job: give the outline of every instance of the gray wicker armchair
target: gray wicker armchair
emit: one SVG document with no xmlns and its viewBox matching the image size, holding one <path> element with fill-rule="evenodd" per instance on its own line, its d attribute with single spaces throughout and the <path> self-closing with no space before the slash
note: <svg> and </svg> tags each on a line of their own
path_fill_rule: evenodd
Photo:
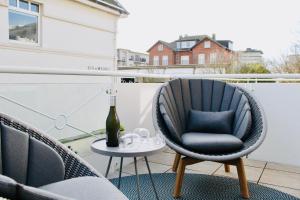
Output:
<svg viewBox="0 0 300 200">
<path fill-rule="evenodd" d="M 241 192 L 242 198 L 249 198 L 248 184 L 246 179 L 242 157 L 248 155 L 260 146 L 264 139 L 266 134 L 266 123 L 263 111 L 258 102 L 244 89 L 220 81 L 199 79 L 177 79 L 168 82 L 159 88 L 154 98 L 153 105 L 153 121 L 155 129 L 163 135 L 168 146 L 176 152 L 176 156 L 173 165 L 173 171 L 177 173 L 176 181 L 173 196 L 176 198 L 180 197 L 180 193 L 186 165 L 188 165 L 203 161 L 213 161 L 225 164 L 225 171 L 229 172 L 230 168 L 229 165 L 236 165 L 240 183 Z M 221 136 L 216 134 L 209 135 L 210 139 L 202 141 L 201 137 L 206 134 L 194 134 L 193 138 L 189 139 L 188 143 L 199 142 L 198 146 L 194 144 L 195 147 L 201 150 L 190 148 L 184 141 L 187 130 L 187 126 L 191 109 L 200 111 L 215 112 L 233 110 L 234 113 L 232 134 L 223 140 L 229 142 L 227 146 L 231 146 L 231 139 L 240 141 L 241 146 L 238 150 L 233 148 L 229 151 L 222 152 L 223 145 L 220 141 L 214 144 L 214 140 L 218 140 Z M 212 151 L 211 153 L 206 151 L 201 151 L 206 145 L 206 141 L 210 142 L 210 150 L 218 149 L 221 151 Z M 201 136 L 197 140 L 197 135 Z"/>
<path fill-rule="evenodd" d="M 86 199 L 90 200 L 109 199 L 126 200 L 127 198 L 114 186 L 85 161 L 72 151 L 56 140 L 31 127 L 8 116 L 0 113 L 0 197 L 4 197 L 12 200 L 16 199 L 31 200 L 80 200 Z"/>
</svg>

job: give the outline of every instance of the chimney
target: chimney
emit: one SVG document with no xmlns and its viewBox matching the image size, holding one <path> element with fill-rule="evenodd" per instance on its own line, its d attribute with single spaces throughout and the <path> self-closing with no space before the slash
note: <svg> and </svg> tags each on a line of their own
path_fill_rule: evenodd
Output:
<svg viewBox="0 0 300 200">
<path fill-rule="evenodd" d="M 216 34 L 214 32 L 212 35 L 212 39 L 215 40 L 216 40 Z"/>
</svg>

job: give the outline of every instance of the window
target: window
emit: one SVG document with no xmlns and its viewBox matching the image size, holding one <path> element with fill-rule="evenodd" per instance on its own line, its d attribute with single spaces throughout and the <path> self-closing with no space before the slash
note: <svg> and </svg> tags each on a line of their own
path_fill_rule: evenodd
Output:
<svg viewBox="0 0 300 200">
<path fill-rule="evenodd" d="M 233 50 L 233 43 L 231 42 L 228 43 L 228 48 L 231 50 Z"/>
<path fill-rule="evenodd" d="M 39 11 L 39 5 L 34 3 L 31 3 L 31 11 L 34 12 L 38 13 Z"/>
<path fill-rule="evenodd" d="M 181 42 L 181 48 L 188 48 L 188 43 L 186 42 Z"/>
<path fill-rule="evenodd" d="M 190 41 L 190 48 L 194 46 L 196 43 L 196 41 Z"/>
<path fill-rule="evenodd" d="M 198 57 L 198 64 L 203 65 L 205 64 L 205 54 L 199 54 Z"/>
<path fill-rule="evenodd" d="M 189 63 L 189 56 L 181 56 L 181 64 L 184 65 L 188 65 Z"/>
<path fill-rule="evenodd" d="M 188 49 L 190 46 L 190 41 L 186 41 L 186 45 Z"/>
<path fill-rule="evenodd" d="M 210 56 L 210 64 L 216 64 L 217 60 L 217 54 L 215 53 L 211 53 Z"/>
<path fill-rule="evenodd" d="M 153 65 L 155 66 L 159 66 L 159 56 L 154 56 L 153 59 Z"/>
<path fill-rule="evenodd" d="M 163 56 L 162 59 L 162 65 L 164 65 L 164 66 L 168 65 L 168 56 Z"/>
<path fill-rule="evenodd" d="M 196 43 L 196 41 L 183 41 L 181 42 L 177 42 L 176 45 L 177 49 L 184 48 L 189 48 L 193 47 Z"/>
<path fill-rule="evenodd" d="M 163 44 L 159 44 L 158 47 L 158 51 L 163 51 Z"/>
<path fill-rule="evenodd" d="M 22 9 L 29 10 L 29 2 L 23 0 L 19 0 L 19 7 Z"/>
<path fill-rule="evenodd" d="M 9 0 L 9 5 L 12 6 L 17 7 L 17 0 Z"/>
<path fill-rule="evenodd" d="M 35 44 L 39 43 L 39 13 L 40 9 L 39 8 L 39 4 L 33 3 L 29 1 L 21 0 L 9 0 L 9 39 L 13 41 L 23 42 L 27 43 L 31 43 Z"/>
<path fill-rule="evenodd" d="M 204 44 L 204 48 L 210 48 L 211 46 L 211 42 L 209 41 L 205 41 Z"/>
</svg>

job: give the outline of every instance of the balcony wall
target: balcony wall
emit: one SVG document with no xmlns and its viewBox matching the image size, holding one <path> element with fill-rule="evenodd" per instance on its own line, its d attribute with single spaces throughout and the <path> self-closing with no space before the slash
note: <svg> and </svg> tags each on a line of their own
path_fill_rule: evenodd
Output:
<svg viewBox="0 0 300 200">
<path fill-rule="evenodd" d="M 44 132 L 58 139 L 62 139 L 75 138 L 82 135 L 90 133 L 94 131 L 105 127 L 105 121 L 109 106 L 109 99 L 105 91 L 110 87 L 111 77 L 58 76 L 52 75 L 33 75 L 11 74 L 0 74 L 0 112 L 6 114 L 31 125 Z"/>
<path fill-rule="evenodd" d="M 29 124 L 58 139 L 75 138 L 82 135 L 91 133 L 96 130 L 105 128 L 105 120 L 108 112 L 109 102 L 109 98 L 105 91 L 110 87 L 111 77 L 62 76 L 52 75 L 34 75 L 0 74 L 0 112 L 4 113 Z M 239 84 L 250 90 L 257 97 L 264 107 L 268 123 L 268 134 L 266 140 L 258 150 L 249 156 L 251 158 L 300 166 L 299 151 L 300 153 L 300 125 L 299 121 L 300 115 L 300 84 L 294 83 L 258 83 L 256 84 Z M 152 99 L 155 92 L 161 84 L 144 83 L 134 84 L 126 84 L 122 83 L 117 85 L 118 91 L 117 108 L 121 122 L 125 127 L 127 131 L 132 130 L 137 127 L 147 127 L 154 135 L 154 129 L 152 125 Z M 85 151 L 89 150 L 89 143 L 85 143 Z M 101 169 L 104 169 L 104 163 Z M 95 156 L 90 159 L 94 160 Z"/>
</svg>

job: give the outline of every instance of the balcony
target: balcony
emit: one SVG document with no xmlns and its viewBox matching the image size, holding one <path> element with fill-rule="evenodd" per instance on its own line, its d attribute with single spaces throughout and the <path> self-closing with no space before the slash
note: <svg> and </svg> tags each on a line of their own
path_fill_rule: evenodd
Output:
<svg viewBox="0 0 300 200">
<path fill-rule="evenodd" d="M 102 71 L 40 69 L 34 68 L 17 68 L 9 67 L 0 69 L 0 112 L 26 123 L 59 140 L 69 147 L 101 173 L 105 173 L 108 157 L 102 156 L 91 151 L 90 146 L 91 142 L 98 138 L 106 137 L 101 133 L 105 127 L 105 122 L 109 106 L 109 97 L 106 92 L 111 87 L 117 87 L 117 110 L 120 120 L 126 131 L 131 131 L 138 127 L 147 128 L 152 135 L 156 135 L 152 122 L 152 102 L 154 94 L 162 83 L 121 83 L 120 77 L 146 77 L 164 79 L 175 78 L 179 76 L 164 74 L 148 74 Z M 236 84 L 246 89 L 258 98 L 264 109 L 268 124 L 268 130 L 266 139 L 260 148 L 245 159 L 245 168 L 249 182 L 276 189 L 300 198 L 300 147 L 299 143 L 300 137 L 299 133 L 300 127 L 299 119 L 300 101 L 300 75 L 273 74 L 263 75 L 207 74 L 205 75 L 181 75 L 181 77 L 192 78 L 202 78 L 219 79 Z M 237 174 L 234 169 L 229 173 L 225 173 L 222 163 L 203 162 L 188 166 L 186 172 L 193 174 L 202 174 L 225 177 L 237 178 Z M 148 158 L 152 172 L 162 174 L 173 173 L 171 169 L 175 154 L 169 147 L 160 153 Z M 134 166 L 131 159 L 125 159 L 123 165 L 123 177 L 134 175 Z M 120 164 L 118 159 L 113 159 L 111 170 L 108 178 L 118 178 Z M 140 174 L 148 172 L 142 157 L 138 162 Z"/>
</svg>

